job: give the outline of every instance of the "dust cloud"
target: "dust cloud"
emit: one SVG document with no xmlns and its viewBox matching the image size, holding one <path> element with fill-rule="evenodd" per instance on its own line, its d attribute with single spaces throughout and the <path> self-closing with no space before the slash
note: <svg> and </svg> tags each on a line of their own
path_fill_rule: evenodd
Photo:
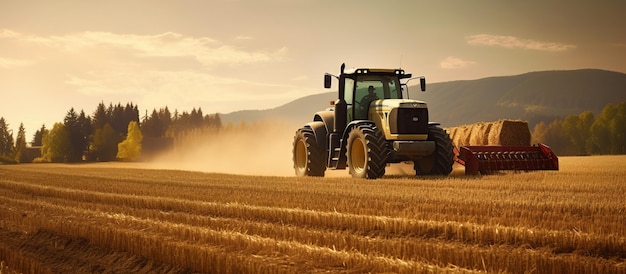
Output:
<svg viewBox="0 0 626 274">
<path fill-rule="evenodd" d="M 176 141 L 173 150 L 162 154 L 151 161 L 151 167 L 161 169 L 172 169 L 247 175 L 282 176 L 295 176 L 292 160 L 292 146 L 294 134 L 298 127 L 288 123 L 279 121 L 264 121 L 248 125 L 244 124 L 224 127 L 218 133 L 204 134 L 195 134 L 196 136 L 186 137 Z"/>
<path fill-rule="evenodd" d="M 279 176 L 295 176 L 292 159 L 292 151 L 294 134 L 301 125 L 280 121 L 263 121 L 248 125 L 243 124 L 223 128 L 217 133 L 192 134 L 176 141 L 172 150 L 161 154 L 150 161 L 147 168 L 184 170 L 244 175 Z M 415 172 L 411 163 L 389 164 L 386 169 L 386 175 L 414 176 Z M 350 177 L 348 170 L 327 170 L 324 177 Z"/>
</svg>

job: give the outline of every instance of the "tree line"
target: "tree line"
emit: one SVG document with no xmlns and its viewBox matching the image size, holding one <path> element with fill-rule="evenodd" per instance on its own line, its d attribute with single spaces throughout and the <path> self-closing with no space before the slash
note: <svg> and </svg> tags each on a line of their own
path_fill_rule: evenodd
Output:
<svg viewBox="0 0 626 274">
<path fill-rule="evenodd" d="M 176 109 L 172 116 L 167 107 L 152 111 L 152 115 L 146 115 L 140 120 L 138 106 L 131 103 L 106 106 L 102 101 L 90 117 L 82 110 L 78 113 L 73 107 L 67 112 L 62 122 L 56 122 L 50 130 L 44 125 L 33 134 L 30 148 L 27 144 L 24 127 L 21 123 L 16 139 L 13 141 L 13 134 L 8 129 L 8 123 L 0 116 L 0 163 L 39 162 L 72 162 L 89 161 L 138 160 L 144 154 L 153 154 L 170 147 L 176 137 L 193 130 L 200 128 L 209 128 L 217 130 L 221 127 L 221 122 L 218 114 L 203 115 L 201 108 L 186 112 L 179 113 Z"/>
<path fill-rule="evenodd" d="M 596 115 L 589 111 L 586 111 L 577 115 L 571 115 L 567 116 L 563 119 L 556 119 L 551 122 L 540 122 L 535 126 L 532 134 L 535 141 L 547 144 L 554 150 L 557 155 L 581 155 L 604 154 L 626 154 L 626 101 L 615 105 L 609 104 L 604 107 L 600 114 Z"/>
<path fill-rule="evenodd" d="M 140 119 L 137 105 L 131 103 L 106 106 L 102 101 L 90 117 L 82 110 L 77 113 L 73 107 L 66 114 L 62 123 L 55 123 L 51 129 L 47 129 L 44 125 L 34 133 L 30 147 L 28 147 L 23 124 L 19 127 L 15 140 L 12 132 L 8 130 L 8 122 L 0 116 L 0 163 L 13 163 L 37 161 L 47 162 L 112 161 L 117 159 L 124 160 L 136 160 L 147 155 L 153 155 L 159 152 L 173 147 L 177 142 L 182 143 L 187 142 L 189 136 L 204 135 L 217 132 L 223 127 L 218 114 L 204 115 L 200 108 L 180 113 L 176 110 L 172 114 L 167 107 L 147 113 Z M 543 121 L 536 124 L 532 133 L 533 141 L 547 144 L 559 155 L 626 154 L 626 101 L 618 104 L 608 104 L 597 116 L 589 111 L 548 122 Z"/>
</svg>

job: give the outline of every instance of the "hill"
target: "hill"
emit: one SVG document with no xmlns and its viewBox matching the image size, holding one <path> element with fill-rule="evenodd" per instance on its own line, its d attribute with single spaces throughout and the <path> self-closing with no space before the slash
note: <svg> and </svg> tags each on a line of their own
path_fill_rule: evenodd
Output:
<svg viewBox="0 0 626 274">
<path fill-rule="evenodd" d="M 531 72 L 519 75 L 491 77 L 474 80 L 463 80 L 428 84 L 426 93 L 419 92 L 419 87 L 413 86 L 409 87 L 411 98 L 426 101 L 429 105 L 431 121 L 437 121 L 446 126 L 453 126 L 483 121 L 492 121 L 500 119 L 520 119 L 527 120 L 531 126 L 540 121 L 550 121 L 556 118 L 589 110 L 598 114 L 604 106 L 610 103 L 615 104 L 626 100 L 626 74 L 617 72 L 594 69 L 582 69 L 578 70 Z M 296 124 L 303 124 L 311 120 L 313 113 L 328 107 L 330 101 L 336 99 L 336 91 L 304 97 L 278 107 L 267 110 L 249 110 L 233 112 L 222 116 L 222 121 L 236 123 L 242 121 L 251 122 L 262 119 L 287 117 Z"/>
<path fill-rule="evenodd" d="M 228 123 L 237 124 L 241 122 L 252 123 L 256 121 L 263 120 L 279 119 L 289 123 L 297 125 L 304 124 L 312 120 L 314 113 L 318 111 L 323 110 L 330 107 L 330 102 L 335 100 L 337 97 L 337 91 L 329 92 L 311 95 L 297 99 L 291 102 L 275 108 L 264 110 L 243 110 L 225 114 L 220 114 L 222 123 L 224 124 Z"/>
</svg>

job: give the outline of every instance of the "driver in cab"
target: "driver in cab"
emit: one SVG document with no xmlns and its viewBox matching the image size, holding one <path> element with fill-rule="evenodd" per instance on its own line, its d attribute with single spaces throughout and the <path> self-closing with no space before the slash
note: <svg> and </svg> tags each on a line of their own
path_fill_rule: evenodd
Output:
<svg viewBox="0 0 626 274">
<path fill-rule="evenodd" d="M 372 101 L 377 100 L 380 98 L 375 94 L 375 89 L 373 86 L 369 86 L 368 89 L 368 94 L 365 95 L 359 102 L 356 114 L 357 118 L 363 119 L 367 119 L 367 110 L 369 109 L 369 105 Z"/>
<path fill-rule="evenodd" d="M 378 100 L 379 98 L 375 93 L 375 89 L 373 86 L 369 86 L 368 90 L 368 94 L 361 99 L 360 104 L 362 107 L 367 108 L 367 107 L 371 101 Z"/>
</svg>

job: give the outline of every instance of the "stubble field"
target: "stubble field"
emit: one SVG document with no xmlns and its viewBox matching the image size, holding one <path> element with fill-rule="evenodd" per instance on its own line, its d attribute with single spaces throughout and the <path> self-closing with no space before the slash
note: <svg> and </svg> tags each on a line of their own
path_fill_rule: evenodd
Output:
<svg viewBox="0 0 626 274">
<path fill-rule="evenodd" d="M 460 168 L 449 177 L 422 177 L 390 175 L 376 181 L 350 179 L 346 172 L 327 178 L 307 178 L 234 175 L 155 169 L 135 164 L 95 164 L 77 165 L 31 164 L 0 167 L 0 273 L 111 273 L 115 272 L 160 273 L 287 273 L 334 272 L 362 273 L 373 272 L 421 273 L 458 272 L 555 273 L 626 273 L 626 155 L 560 158 L 561 170 L 556 172 L 507 173 L 488 176 L 465 176 Z"/>
</svg>

